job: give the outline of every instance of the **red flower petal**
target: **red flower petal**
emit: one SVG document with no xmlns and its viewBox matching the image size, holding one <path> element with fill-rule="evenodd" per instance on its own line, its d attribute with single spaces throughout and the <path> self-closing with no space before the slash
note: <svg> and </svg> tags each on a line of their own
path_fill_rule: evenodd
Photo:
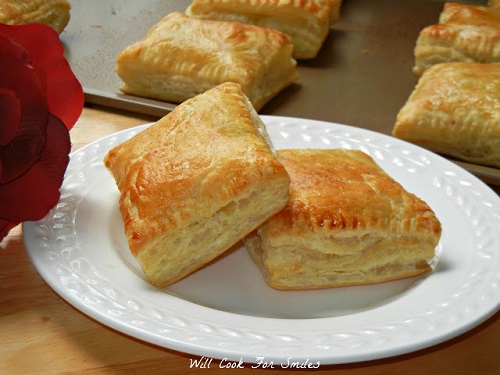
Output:
<svg viewBox="0 0 500 375">
<path fill-rule="evenodd" d="M 15 222 L 38 220 L 44 217 L 57 202 L 61 196 L 59 192 L 69 160 L 69 154 L 71 146 L 68 128 L 56 117 L 51 115 L 47 127 L 47 140 L 43 148 L 39 161 L 32 166 L 25 174 L 13 181 L 0 187 L 0 219 Z"/>
<path fill-rule="evenodd" d="M 64 56 L 64 49 L 60 41 L 59 36 L 55 30 L 49 26 L 40 24 L 33 24 L 13 26 L 0 24 L 0 35 L 4 34 L 24 47 L 28 53 L 36 70 L 42 72 L 46 80 L 47 100 L 49 111 L 63 121 L 69 131 L 73 127 L 81 114 L 84 101 L 84 96 L 82 86 L 75 76 Z"/>
<path fill-rule="evenodd" d="M 0 86 L 0 124 L 3 124 L 0 127 L 0 146 L 5 146 L 12 141 L 18 131 L 22 115 L 22 105 L 14 92 L 3 89 Z"/>
<path fill-rule="evenodd" d="M 38 76 L 30 64 L 30 60 L 25 50 L 18 44 L 13 42 L 0 34 L 0 64 L 2 71 L 0 75 L 0 85 L 3 93 L 7 93 L 0 102 L 0 113 L 11 113 L 5 117 L 6 122 L 1 123 L 4 140 L 10 139 L 8 143 L 0 145 L 0 159 L 3 166 L 0 177 L 0 185 L 17 178 L 22 174 L 39 158 L 46 136 L 46 127 L 49 114 L 44 93 L 40 85 Z M 12 115 L 10 106 L 15 100 L 22 104 L 22 116 Z"/>
</svg>

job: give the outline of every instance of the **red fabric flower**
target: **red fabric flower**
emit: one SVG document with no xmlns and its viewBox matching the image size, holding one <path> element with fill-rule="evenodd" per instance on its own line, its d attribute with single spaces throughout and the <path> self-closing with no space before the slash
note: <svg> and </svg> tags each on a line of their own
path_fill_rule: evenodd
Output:
<svg viewBox="0 0 500 375">
<path fill-rule="evenodd" d="M 0 230 L 0 242 L 12 228 L 24 221 L 38 220 L 44 217 L 60 198 L 59 190 L 69 161 L 69 154 L 71 146 L 69 132 L 80 116 L 84 101 L 82 86 L 77 80 L 64 56 L 64 49 L 59 39 L 59 35 L 49 26 L 38 24 L 15 26 L 0 24 Z"/>
</svg>

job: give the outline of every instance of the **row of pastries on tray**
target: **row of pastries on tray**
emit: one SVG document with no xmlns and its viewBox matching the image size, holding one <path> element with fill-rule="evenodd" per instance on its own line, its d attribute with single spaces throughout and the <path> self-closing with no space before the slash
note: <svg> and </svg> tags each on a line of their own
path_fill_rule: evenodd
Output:
<svg viewBox="0 0 500 375">
<path fill-rule="evenodd" d="M 270 99 L 299 78 L 296 59 L 314 59 L 329 33 L 330 27 L 339 17 L 341 0 L 311 0 L 301 1 L 251 0 L 239 1 L 217 0 L 193 0 L 184 13 L 176 11 L 168 14 L 150 29 L 144 38 L 125 48 L 117 58 L 116 72 L 124 83 L 120 90 L 128 94 L 179 103 L 221 83 L 229 81 L 239 83 L 258 112 Z"/>
<path fill-rule="evenodd" d="M 277 94 L 299 78 L 296 60 L 315 58 L 328 34 L 331 26 L 340 16 L 341 0 L 193 0 L 184 13 L 176 12 L 169 14 L 150 29 L 143 39 L 125 48 L 117 58 L 117 73 L 123 81 L 122 91 L 129 94 L 180 103 L 221 83 L 230 81 L 239 83 L 258 111 Z M 392 134 L 397 137 L 425 147 L 436 152 L 474 163 L 500 168 L 500 24 L 500 6 L 498 0 L 490 0 L 488 6 L 449 2 L 445 4 L 437 23 L 424 28 L 416 40 L 414 73 L 419 76 L 419 81 L 396 119 Z M 70 16 L 70 3 L 66 0 L 48 0 L 22 1 L 0 2 L 0 22 L 14 24 L 37 22 L 49 24 L 60 33 L 68 24 Z"/>
<path fill-rule="evenodd" d="M 449 2 L 445 3 L 437 24 L 426 26 L 419 34 L 414 51 L 415 57 L 414 73 L 419 76 L 418 82 L 405 104 L 399 112 L 392 132 L 394 136 L 422 146 L 439 153 L 477 164 L 500 168 L 500 3 L 491 2 L 489 6 L 483 6 Z"/>
<path fill-rule="evenodd" d="M 121 88 L 125 93 L 179 103 L 224 82 L 238 82 L 258 112 L 272 98 L 299 78 L 296 59 L 313 59 L 320 49 L 332 25 L 340 16 L 341 0 L 292 1 L 253 0 L 241 1 L 215 0 L 193 0 L 185 13 L 176 12 L 169 14 L 150 29 L 145 38 L 125 48 L 117 59 L 117 73 L 125 83 Z M 434 151 L 474 163 L 500 168 L 500 79 L 500 8 L 496 5 L 482 6 L 457 3 L 445 3 L 438 23 L 422 29 L 416 43 L 414 73 L 420 77 L 414 91 L 396 118 L 392 134 L 397 137 L 420 145 Z"/>
</svg>

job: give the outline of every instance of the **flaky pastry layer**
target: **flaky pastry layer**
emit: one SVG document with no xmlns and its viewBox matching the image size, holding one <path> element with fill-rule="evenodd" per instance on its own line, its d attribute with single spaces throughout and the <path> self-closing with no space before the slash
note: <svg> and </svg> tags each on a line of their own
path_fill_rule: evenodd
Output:
<svg viewBox="0 0 500 375">
<path fill-rule="evenodd" d="M 296 62 L 292 57 L 293 46 L 290 37 L 278 31 L 234 22 L 225 22 L 195 19 L 178 12 L 174 12 L 168 15 L 149 30 L 145 38 L 124 49 L 118 56 L 116 71 L 125 84 L 120 88 L 124 93 L 179 103 L 225 82 L 239 83 L 243 91 L 251 101 L 257 112 L 270 100 L 298 78 Z"/>
<path fill-rule="evenodd" d="M 452 62 L 440 64 L 428 68 L 420 78 L 414 90 L 403 107 L 399 111 L 393 131 L 393 135 L 404 140 L 420 145 L 433 151 L 474 163 L 487 165 L 500 168 L 500 65 Z"/>
<path fill-rule="evenodd" d="M 311 289 L 375 283 L 417 275 L 430 269 L 428 262 L 433 256 L 441 234 L 440 222 L 426 203 L 406 190 L 383 171 L 370 156 L 360 151 L 337 149 L 318 150 L 314 149 L 298 150 L 278 150 L 278 156 L 290 175 L 290 187 L 289 200 L 285 208 L 271 218 L 245 239 L 245 244 L 252 258 L 261 270 L 268 284 L 276 289 Z"/>
<path fill-rule="evenodd" d="M 0 2 L 0 23 L 15 25 L 19 25 L 31 23 L 40 23 L 48 25 L 55 29 L 59 34 L 63 31 L 69 22 L 70 18 L 70 12 L 71 6 L 67 0 L 4 0 Z"/>
<path fill-rule="evenodd" d="M 236 21 L 279 30 L 291 36 L 294 48 L 293 57 L 297 59 L 310 59 L 316 57 L 329 32 L 330 24 L 339 18 L 342 0 L 245 0 L 241 1 L 221 0 L 193 0 L 185 13 L 192 17 L 225 21 Z"/>
<path fill-rule="evenodd" d="M 429 67 L 439 63 L 455 61 L 464 62 L 492 63 L 496 64 L 500 63 L 500 7 L 489 7 L 456 3 L 445 3 L 444 8 L 440 16 L 439 23 L 426 27 L 420 32 L 415 49 L 415 65 L 413 69 L 416 74 L 420 75 Z"/>
<path fill-rule="evenodd" d="M 164 287 L 186 276 L 224 252 L 285 205 L 288 195 L 289 178 L 285 169 L 276 159 L 264 125 L 239 86 L 234 83 L 224 83 L 183 103 L 166 116 L 134 137 L 109 151 L 104 160 L 105 164 L 115 179 L 120 192 L 120 209 L 130 250 L 137 258 L 150 282 L 159 287 Z"/>
</svg>

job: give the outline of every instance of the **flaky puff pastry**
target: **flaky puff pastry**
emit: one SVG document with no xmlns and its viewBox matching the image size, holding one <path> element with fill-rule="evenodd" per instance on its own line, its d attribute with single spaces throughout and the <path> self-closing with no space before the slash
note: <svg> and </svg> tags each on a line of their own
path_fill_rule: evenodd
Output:
<svg viewBox="0 0 500 375">
<path fill-rule="evenodd" d="M 241 22 L 279 30 L 289 35 L 292 39 L 294 47 L 293 57 L 297 59 L 310 59 L 316 57 L 324 42 L 329 32 L 330 24 L 339 19 L 341 0 L 244 0 L 240 1 L 234 0 L 193 0 L 186 11 L 189 16 L 198 18 Z"/>
<path fill-rule="evenodd" d="M 433 151 L 474 163 L 487 165 L 500 168 L 500 65 L 452 62 L 435 65 L 425 71 L 419 80 L 414 90 L 403 107 L 399 111 L 393 131 L 393 135 L 397 137 L 425 147 Z"/>
<path fill-rule="evenodd" d="M 63 31 L 69 22 L 70 18 L 70 12 L 71 6 L 67 0 L 4 0 L 0 2 L 0 23 L 14 25 L 18 25 L 32 23 L 40 23 L 48 25 L 55 29 L 59 34 Z"/>
<path fill-rule="evenodd" d="M 151 28 L 144 39 L 124 49 L 117 58 L 117 73 L 125 83 L 121 90 L 129 94 L 174 102 L 181 102 L 218 85 L 225 82 L 234 82 L 239 83 L 257 111 L 272 98 L 298 78 L 296 62 L 292 57 L 293 46 L 289 37 L 279 31 L 233 22 L 225 22 L 193 19 L 177 11 L 168 15 Z"/>
<path fill-rule="evenodd" d="M 136 257 L 149 281 L 155 286 L 164 287 L 188 275 L 224 252 L 285 205 L 288 197 L 289 178 L 285 168 L 276 160 L 265 126 L 238 85 L 234 83 L 224 83 L 181 104 L 159 121 L 127 141 L 109 151 L 104 160 L 106 166 L 114 177 L 120 192 L 119 205 L 130 250 Z"/>
<path fill-rule="evenodd" d="M 415 56 L 415 65 L 413 70 L 419 76 L 429 67 L 439 63 L 455 61 L 464 62 L 492 63 L 496 64 L 500 63 L 500 7 L 488 7 L 454 3 L 445 3 L 444 8 L 440 16 L 439 23 L 425 28 L 419 34 L 414 52 Z"/>
<path fill-rule="evenodd" d="M 245 239 L 245 245 L 251 256 L 262 272 L 267 283 L 274 288 L 286 290 L 314 289 L 331 287 L 377 283 L 422 274 L 430 269 L 428 261 L 433 258 L 441 233 L 440 223 L 431 209 L 425 202 L 408 192 L 381 169 L 370 156 L 360 151 L 337 149 L 292 149 L 278 151 L 278 156 L 290 175 L 290 187 L 289 200 L 285 208 L 270 219 Z"/>
</svg>

